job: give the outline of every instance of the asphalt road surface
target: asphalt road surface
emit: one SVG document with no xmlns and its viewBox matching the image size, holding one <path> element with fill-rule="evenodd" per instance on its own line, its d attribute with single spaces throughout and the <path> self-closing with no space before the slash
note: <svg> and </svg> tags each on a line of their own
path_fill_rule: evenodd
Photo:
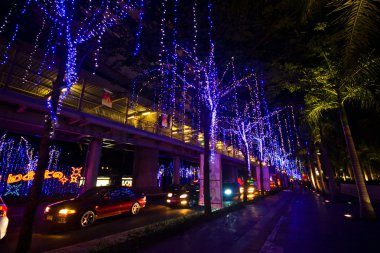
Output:
<svg viewBox="0 0 380 253">
<path fill-rule="evenodd" d="M 129 215 L 122 215 L 98 220 L 91 226 L 87 228 L 80 228 L 76 225 L 60 224 L 53 224 L 43 221 L 43 211 L 47 203 L 43 204 L 38 208 L 36 221 L 35 221 L 31 252 L 41 252 L 58 248 L 110 235 L 167 219 L 183 216 L 197 211 L 197 209 L 177 208 L 171 208 L 163 205 L 165 199 L 156 199 L 152 201 L 148 202 L 146 208 L 142 209 L 139 214 L 135 216 Z M 23 205 L 10 205 L 8 214 L 10 221 L 7 234 L 0 242 L 0 253 L 14 252 L 17 244 L 23 212 Z"/>
</svg>

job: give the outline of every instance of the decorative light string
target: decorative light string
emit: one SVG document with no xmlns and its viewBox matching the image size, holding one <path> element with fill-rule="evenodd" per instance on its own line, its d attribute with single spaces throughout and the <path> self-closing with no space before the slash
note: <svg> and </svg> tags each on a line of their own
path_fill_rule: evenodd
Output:
<svg viewBox="0 0 380 253">
<path fill-rule="evenodd" d="M 133 53 L 135 57 L 137 56 L 140 50 L 141 44 L 141 36 L 143 28 L 143 24 L 144 10 L 144 0 L 140 0 L 140 4 L 139 21 L 139 26 L 137 31 L 135 35 L 136 35 L 136 44 L 135 48 L 134 53 Z"/>
<path fill-rule="evenodd" d="M 32 183 L 37 165 L 38 155 L 33 146 L 25 137 L 16 137 L 20 139 L 18 140 L 14 137 L 4 134 L 0 139 L 0 194 L 4 196 L 11 196 L 15 197 L 22 196 L 27 196 Z M 44 182 L 42 191 L 44 196 L 55 196 L 58 194 L 78 194 L 79 182 L 78 178 L 81 176 L 79 167 L 63 166 L 60 163 L 61 149 L 56 146 L 51 146 L 49 149 L 49 156 L 48 165 L 45 172 L 48 176 Z M 71 175 L 71 182 L 64 181 Z"/>
<path fill-rule="evenodd" d="M 106 30 L 127 17 L 132 6 L 136 6 L 143 7 L 144 3 L 143 0 L 139 1 L 140 5 L 136 5 L 130 0 L 126 1 L 118 0 L 117 1 L 105 0 L 97 2 L 89 1 L 85 3 L 74 0 L 69 1 L 61 0 L 29 0 L 24 3 L 20 13 L 14 14 L 15 5 L 11 8 L 0 27 L 1 34 L 9 23 L 11 16 L 16 15 L 19 20 L 21 20 L 29 7 L 33 8 L 42 12 L 43 18 L 41 26 L 34 43 L 34 49 L 29 56 L 29 60 L 23 80 L 25 82 L 32 67 L 32 60 L 40 43 L 40 39 L 45 30 L 45 27 L 49 27 L 49 33 L 47 37 L 46 50 L 41 64 L 37 73 L 41 75 L 48 58 L 52 60 L 48 65 L 48 69 L 52 68 L 55 64 L 54 60 L 58 45 L 63 48 L 61 50 L 65 55 L 65 69 L 64 80 L 57 80 L 64 83 L 64 87 L 58 87 L 61 91 L 58 103 L 52 103 L 51 97 L 47 100 L 47 104 L 50 114 L 45 120 L 52 120 L 51 138 L 57 123 L 57 115 L 61 111 L 62 102 L 70 91 L 71 87 L 76 83 L 78 70 L 77 55 L 79 46 L 80 46 L 93 39 L 97 41 L 97 47 L 94 53 L 94 58 L 95 68 L 98 68 L 98 59 L 100 51 L 102 48 L 102 40 Z M 18 23 L 16 23 L 13 34 L 4 51 L 2 62 L 3 65 L 8 59 L 8 51 L 16 38 L 20 28 Z M 81 4 L 88 4 L 87 10 L 80 9 Z M 142 12 L 140 12 L 140 23 L 142 16 Z M 85 13 L 78 14 L 79 11 L 83 11 Z M 79 29 L 76 28 L 80 24 Z"/>
</svg>

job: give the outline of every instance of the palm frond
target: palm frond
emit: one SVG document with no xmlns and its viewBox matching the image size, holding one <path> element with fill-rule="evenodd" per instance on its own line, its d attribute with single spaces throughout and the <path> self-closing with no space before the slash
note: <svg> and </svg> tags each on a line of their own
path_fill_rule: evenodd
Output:
<svg viewBox="0 0 380 253">
<path fill-rule="evenodd" d="M 358 0 L 344 1 L 338 0 L 333 2 L 337 8 L 333 11 L 340 14 L 336 21 L 337 24 L 343 25 L 344 28 L 338 36 L 343 40 L 345 45 L 344 52 L 344 59 L 346 66 L 352 62 L 352 60 L 356 58 L 358 54 L 367 48 L 371 39 L 377 36 L 377 32 L 379 29 L 377 25 L 379 14 L 379 10 L 375 4 L 375 0 Z"/>
<path fill-rule="evenodd" d="M 380 58 L 378 57 L 374 57 L 372 53 L 364 57 L 360 58 L 355 65 L 355 66 L 352 70 L 351 74 L 347 75 L 344 81 L 345 82 L 355 82 L 365 79 L 363 80 L 368 80 L 376 78 L 380 70 Z"/>
<path fill-rule="evenodd" d="M 314 99 L 314 101 L 309 101 L 309 103 L 306 99 L 307 104 L 306 115 L 307 115 L 307 119 L 310 124 L 315 124 L 321 120 L 323 112 L 327 111 L 331 109 L 335 109 L 338 108 L 338 104 L 334 101 L 333 100 L 327 101 L 326 100 Z"/>
<path fill-rule="evenodd" d="M 367 109 L 372 106 L 375 105 L 376 100 L 374 95 L 370 90 L 365 88 L 366 87 L 358 86 L 346 86 L 344 92 L 342 92 L 343 94 L 342 101 L 343 103 L 348 102 L 356 102 L 360 103 L 361 107 L 365 109 Z"/>
<path fill-rule="evenodd" d="M 378 73 L 380 69 L 380 59 L 370 55 L 366 57 L 361 59 L 360 59 L 353 69 L 351 73 L 343 78 L 340 87 L 342 94 L 342 102 L 359 102 L 362 108 L 366 109 L 376 104 L 377 100 L 375 95 L 380 89 L 379 85 L 376 79 L 378 78 Z"/>
</svg>

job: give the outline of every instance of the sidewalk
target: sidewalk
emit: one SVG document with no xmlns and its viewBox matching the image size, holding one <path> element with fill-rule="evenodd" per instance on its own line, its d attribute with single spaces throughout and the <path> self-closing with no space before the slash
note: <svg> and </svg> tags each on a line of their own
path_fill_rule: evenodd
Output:
<svg viewBox="0 0 380 253">
<path fill-rule="evenodd" d="M 325 202 L 322 197 L 310 192 L 299 192 L 285 191 L 266 198 L 249 205 L 245 208 L 216 219 L 209 223 L 195 227 L 183 233 L 145 248 L 141 252 L 147 253 L 174 252 L 192 253 L 213 252 L 241 252 L 278 253 L 295 252 L 299 253 L 354 252 L 378 252 L 380 236 L 380 224 L 379 219 L 375 221 L 364 221 L 358 220 L 358 206 L 350 200 L 338 203 Z M 347 213 L 353 214 L 353 218 L 349 219 L 343 215 Z"/>
</svg>

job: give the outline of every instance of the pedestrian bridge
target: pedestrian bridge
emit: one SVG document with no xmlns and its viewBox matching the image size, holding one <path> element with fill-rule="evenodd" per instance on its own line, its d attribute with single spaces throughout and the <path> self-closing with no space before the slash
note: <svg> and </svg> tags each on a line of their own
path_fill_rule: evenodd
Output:
<svg viewBox="0 0 380 253">
<path fill-rule="evenodd" d="M 101 146 L 111 148 L 131 149 L 135 151 L 139 149 L 146 153 L 154 150 L 171 156 L 195 161 L 199 161 L 199 157 L 203 150 L 204 141 L 202 131 L 192 128 L 190 119 L 185 115 L 178 113 L 176 118 L 170 119 L 165 115 L 153 110 L 152 102 L 143 98 L 139 98 L 138 102 L 132 100 L 131 91 L 126 88 L 128 84 L 114 83 L 104 78 L 94 75 L 82 70 L 77 83 L 73 85 L 68 96 L 64 100 L 55 134 L 57 140 L 90 144 L 94 140 L 101 140 Z M 56 69 L 40 68 L 42 63 L 35 60 L 30 64 L 29 55 L 18 51 L 12 51 L 8 62 L 0 67 L 0 127 L 4 130 L 28 135 L 41 136 L 43 130 L 44 120 L 47 111 L 46 102 L 52 91 L 52 83 L 57 75 Z M 244 165 L 244 159 L 241 152 L 232 145 L 228 146 L 221 141 L 216 142 L 216 152 L 222 155 L 223 165 L 229 165 L 241 167 Z M 110 92 L 112 100 L 103 101 L 105 92 Z M 145 160 L 144 155 L 138 155 L 139 159 Z M 148 163 L 140 166 L 150 166 Z"/>
</svg>

